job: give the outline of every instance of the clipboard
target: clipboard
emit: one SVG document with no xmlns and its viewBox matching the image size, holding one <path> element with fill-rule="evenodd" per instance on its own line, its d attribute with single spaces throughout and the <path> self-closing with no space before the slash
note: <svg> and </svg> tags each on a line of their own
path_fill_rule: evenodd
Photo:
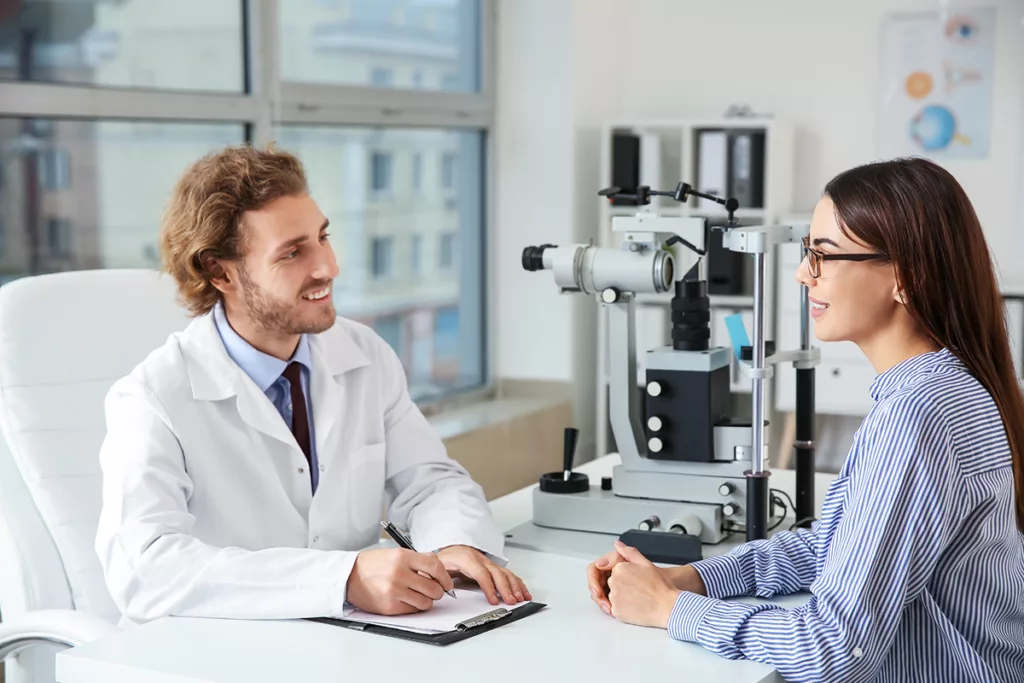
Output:
<svg viewBox="0 0 1024 683">
<path fill-rule="evenodd" d="M 545 603 L 529 602 L 512 609 L 500 607 L 459 623 L 454 630 L 437 633 L 425 633 L 393 627 L 334 618 L 320 617 L 307 619 L 312 621 L 359 631 L 439 646 L 446 646 L 482 634 L 536 613 L 546 607 Z"/>
</svg>

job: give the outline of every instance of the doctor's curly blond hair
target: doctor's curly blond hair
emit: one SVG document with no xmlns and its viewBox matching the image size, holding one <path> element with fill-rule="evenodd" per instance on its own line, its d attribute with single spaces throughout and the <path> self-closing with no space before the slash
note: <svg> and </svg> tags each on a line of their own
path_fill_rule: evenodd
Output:
<svg viewBox="0 0 1024 683">
<path fill-rule="evenodd" d="M 222 273 L 216 260 L 233 260 L 243 257 L 245 244 L 242 218 L 245 212 L 260 209 L 278 198 L 308 193 L 307 180 L 301 163 L 295 156 L 268 146 L 266 150 L 258 150 L 249 145 L 239 145 L 206 155 L 191 165 L 176 183 L 161 222 L 160 244 L 163 267 L 176 281 L 180 300 L 194 316 L 202 315 L 211 311 L 222 296 L 211 281 Z"/>
</svg>

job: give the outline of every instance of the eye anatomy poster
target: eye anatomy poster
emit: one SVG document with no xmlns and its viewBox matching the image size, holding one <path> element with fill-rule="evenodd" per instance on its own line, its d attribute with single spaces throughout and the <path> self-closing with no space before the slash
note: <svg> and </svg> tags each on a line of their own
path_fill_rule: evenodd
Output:
<svg viewBox="0 0 1024 683">
<path fill-rule="evenodd" d="M 882 88 L 880 114 L 881 145 L 885 156 L 916 155 L 939 159 L 987 157 L 989 150 L 992 101 L 996 16 L 995 8 L 973 7 L 960 9 L 951 8 L 940 13 L 890 17 L 883 25 L 881 48 Z"/>
</svg>

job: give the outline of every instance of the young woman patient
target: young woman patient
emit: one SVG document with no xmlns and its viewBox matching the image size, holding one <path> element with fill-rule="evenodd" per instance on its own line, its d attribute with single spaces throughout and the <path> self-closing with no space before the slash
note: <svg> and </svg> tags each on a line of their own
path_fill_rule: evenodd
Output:
<svg viewBox="0 0 1024 683">
<path fill-rule="evenodd" d="M 940 167 L 923 159 L 903 159 L 857 167 L 832 179 L 816 207 L 796 279 L 809 288 L 818 339 L 856 342 L 878 373 L 870 389 L 874 403 L 858 431 L 842 470 L 827 492 L 821 519 L 811 529 L 780 533 L 685 567 L 657 568 L 635 550 L 621 544 L 587 568 L 592 599 L 608 614 L 627 623 L 664 628 L 675 639 L 695 642 L 724 657 L 771 663 L 788 681 L 919 681 L 1024 682 L 1024 403 L 1010 351 L 1003 306 L 983 232 L 970 201 L 956 180 Z M 734 596 L 771 597 L 802 591 L 812 594 L 804 606 L 795 609 L 722 600 Z"/>
</svg>

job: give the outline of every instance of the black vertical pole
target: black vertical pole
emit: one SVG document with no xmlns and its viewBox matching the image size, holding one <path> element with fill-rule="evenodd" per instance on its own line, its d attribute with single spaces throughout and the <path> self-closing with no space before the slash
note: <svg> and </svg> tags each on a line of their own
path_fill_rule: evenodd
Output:
<svg viewBox="0 0 1024 683">
<path fill-rule="evenodd" d="M 815 494 L 814 490 L 815 468 L 814 419 L 816 405 L 815 400 L 815 366 L 803 367 L 796 364 L 796 400 L 795 461 L 795 517 L 799 527 L 809 527 L 815 515 Z M 801 350 L 807 351 L 811 350 L 810 333 L 810 310 L 809 293 L 806 286 L 801 286 L 801 307 L 800 334 Z"/>
<path fill-rule="evenodd" d="M 815 406 L 815 368 L 796 369 L 796 415 L 795 446 L 795 470 L 796 486 L 794 503 L 796 507 L 795 516 L 801 527 L 810 527 L 810 521 L 815 515 L 815 494 L 814 490 L 815 468 L 814 420 Z"/>
</svg>

